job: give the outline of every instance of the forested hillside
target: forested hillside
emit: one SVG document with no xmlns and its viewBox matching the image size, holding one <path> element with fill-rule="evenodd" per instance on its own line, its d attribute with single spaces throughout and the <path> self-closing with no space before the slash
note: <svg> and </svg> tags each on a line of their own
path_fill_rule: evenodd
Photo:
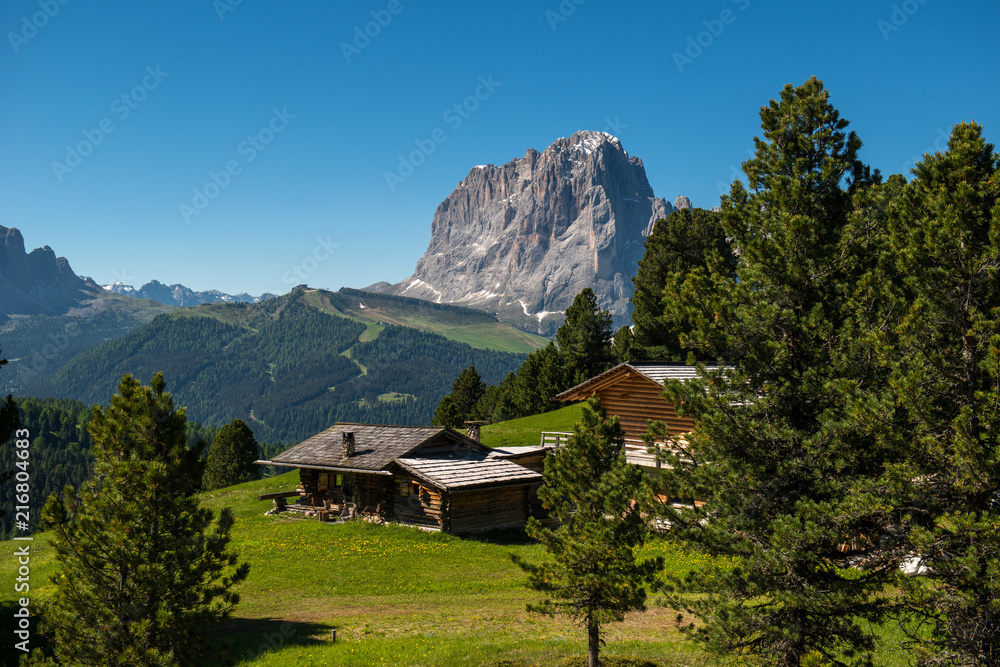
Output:
<svg viewBox="0 0 1000 667">
<path fill-rule="evenodd" d="M 313 434 L 337 421 L 412 424 L 430 422 L 435 407 L 461 369 L 474 364 L 489 382 L 497 382 L 519 365 L 525 355 L 476 348 L 434 334 L 396 325 L 380 325 L 373 333 L 369 324 L 321 311 L 314 304 L 316 291 L 299 290 L 261 304 L 212 304 L 161 316 L 132 333 L 82 353 L 45 380 L 27 388 L 30 395 L 71 398 L 88 403 L 106 403 L 125 372 L 145 381 L 162 370 L 178 405 L 186 406 L 189 419 L 218 427 L 238 417 L 247 420 L 261 442 L 292 442 Z"/>
<path fill-rule="evenodd" d="M 122 336 L 142 326 L 161 314 L 176 310 L 171 306 L 165 306 L 154 301 L 114 295 L 110 295 L 93 301 L 72 314 L 56 315 L 39 314 L 9 317 L 0 322 L 0 337 L 5 355 L 11 362 L 2 376 L 4 396 L 8 391 L 23 395 L 25 388 L 40 381 L 69 361 L 76 355 L 108 340 Z"/>
<path fill-rule="evenodd" d="M 37 525 L 41 509 L 50 494 L 61 491 L 68 484 L 76 487 L 91 474 L 93 457 L 91 452 L 92 442 L 86 426 L 91 413 L 90 406 L 79 401 L 64 399 L 46 399 L 23 398 L 16 400 L 22 429 L 27 430 L 30 443 L 30 475 L 31 487 L 29 511 L 31 525 Z M 8 539 L 12 534 L 11 529 L 15 520 L 13 482 L 4 487 L 11 492 L 0 495 L 0 509 L 3 513 L 0 529 L 0 539 Z M 199 423 L 189 421 L 187 425 L 189 445 L 194 446 L 199 439 L 211 443 L 215 429 L 202 427 Z M 11 463 L 16 460 L 14 438 L 0 444 L 0 461 Z"/>
</svg>

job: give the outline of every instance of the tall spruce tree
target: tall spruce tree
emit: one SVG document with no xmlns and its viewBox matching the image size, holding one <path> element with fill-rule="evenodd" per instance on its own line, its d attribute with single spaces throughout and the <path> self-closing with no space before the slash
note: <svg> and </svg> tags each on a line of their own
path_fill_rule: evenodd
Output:
<svg viewBox="0 0 1000 667">
<path fill-rule="evenodd" d="M 681 343 L 681 335 L 688 328 L 677 309 L 667 308 L 664 290 L 668 277 L 676 274 L 683 276 L 696 269 L 712 269 L 731 274 L 735 271 L 736 259 L 727 239 L 718 213 L 701 209 L 680 209 L 655 222 L 652 233 L 644 241 L 645 250 L 633 281 L 634 287 L 632 320 L 634 327 L 629 355 L 634 359 L 680 363 L 685 363 L 689 352 Z M 615 342 L 617 347 L 619 337 L 616 333 Z"/>
<path fill-rule="evenodd" d="M 483 397 L 486 387 L 481 377 L 473 365 L 463 370 L 453 384 L 451 393 L 443 397 L 436 410 L 433 419 L 435 425 L 447 426 L 454 428 L 462 428 L 465 421 L 477 418 L 476 410 L 479 402 Z"/>
<path fill-rule="evenodd" d="M 207 491 L 233 485 L 260 478 L 261 468 L 254 463 L 259 457 L 259 446 L 251 430 L 242 419 L 237 419 L 222 427 L 216 434 L 208 454 L 202 479 L 202 488 Z"/>
<path fill-rule="evenodd" d="M 58 573 L 54 576 L 55 592 L 43 609 L 43 628 L 54 644 L 54 656 L 47 659 L 36 652 L 31 658 L 34 664 L 91 665 L 201 665 L 210 646 L 209 632 L 229 614 L 240 598 L 231 588 L 247 576 L 249 567 L 227 548 L 234 515 L 224 508 L 213 527 L 213 511 L 200 507 L 195 495 L 202 478 L 201 452 L 186 447 L 184 408 L 175 410 L 161 374 L 156 374 L 147 388 L 127 374 L 106 409 L 95 405 L 88 427 L 94 443 L 94 476 L 78 493 L 68 485 L 62 497 L 53 494 L 46 504 L 42 517 L 53 529 Z"/>
<path fill-rule="evenodd" d="M 886 337 L 882 352 L 894 359 L 893 387 L 911 426 L 904 433 L 912 454 L 912 467 L 898 477 L 913 493 L 910 548 L 934 574 L 934 585 L 911 581 L 906 587 L 919 623 L 913 633 L 922 665 L 995 665 L 1000 663 L 1000 432 L 1000 241 L 1000 160 L 992 145 L 985 142 L 979 124 L 956 124 L 945 152 L 926 156 L 914 169 L 915 177 L 890 211 L 892 243 L 902 281 L 901 300 L 906 309 L 895 337 Z"/>
<path fill-rule="evenodd" d="M 597 299 L 592 289 L 588 287 L 583 289 L 575 298 L 573 304 L 566 310 L 564 322 L 557 331 L 556 340 L 564 360 L 566 377 L 573 384 L 580 383 L 608 369 L 613 361 L 611 350 L 612 324 L 611 314 L 598 306 Z"/>
<path fill-rule="evenodd" d="M 666 304 L 674 319 L 686 319 L 692 328 L 681 338 L 701 359 L 731 359 L 734 369 L 705 368 L 701 381 L 667 383 L 665 395 L 696 420 L 696 429 L 673 458 L 663 481 L 673 496 L 704 498 L 708 504 L 680 511 L 664 508 L 673 526 L 671 535 L 710 552 L 739 559 L 736 568 L 713 567 L 674 582 L 678 591 L 703 593 L 703 597 L 677 599 L 704 621 L 692 634 L 717 653 L 751 655 L 772 665 L 798 666 L 810 655 L 837 664 L 866 663 L 874 646 L 873 625 L 887 614 L 880 592 L 895 576 L 896 568 L 879 560 L 876 544 L 896 527 L 893 509 L 899 503 L 879 485 L 879 476 L 898 462 L 899 451 L 879 447 L 865 416 L 873 407 L 869 387 L 884 385 L 885 367 L 858 346 L 855 298 L 871 268 L 870 243 L 880 243 L 879 216 L 855 213 L 852 195 L 860 197 L 881 180 L 857 159 L 861 143 L 829 101 L 829 94 L 814 77 L 799 87 L 788 86 L 761 111 L 763 138 L 755 138 L 755 156 L 743 165 L 750 190 L 737 180 L 722 203 L 722 227 L 739 255 L 735 278 L 717 264 L 710 270 L 668 278 Z M 650 440 L 665 437 L 654 428 Z"/>
<path fill-rule="evenodd" d="M 528 521 L 528 534 L 541 542 L 553 557 L 552 561 L 533 565 L 512 554 L 512 560 L 528 573 L 528 587 L 554 596 L 540 604 L 528 604 L 528 610 L 549 614 L 565 613 L 583 624 L 588 634 L 588 666 L 597 667 L 601 641 L 601 626 L 608 622 L 622 620 L 625 612 L 645 608 L 646 586 L 652 585 L 663 564 L 662 557 L 636 562 L 635 550 L 644 543 L 647 533 L 642 510 L 648 482 L 640 468 L 625 462 L 624 435 L 616 416 L 608 419 L 596 396 L 588 401 L 568 443 L 546 459 L 543 486 L 537 492 L 544 505 L 560 523 L 556 529 L 544 528 L 534 517 Z"/>
</svg>

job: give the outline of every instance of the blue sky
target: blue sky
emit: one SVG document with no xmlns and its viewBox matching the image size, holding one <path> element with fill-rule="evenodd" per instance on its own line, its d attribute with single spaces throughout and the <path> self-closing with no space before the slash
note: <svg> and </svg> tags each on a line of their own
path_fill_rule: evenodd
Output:
<svg viewBox="0 0 1000 667">
<path fill-rule="evenodd" d="M 283 293 L 299 282 L 334 289 L 406 278 L 427 246 L 434 209 L 475 164 L 506 162 L 580 129 L 608 130 L 644 162 L 654 192 L 670 201 L 688 195 L 697 206 L 711 207 L 732 181 L 759 131 L 759 108 L 788 84 L 818 76 L 831 92 L 833 102 L 866 144 L 861 157 L 887 174 L 905 172 L 922 153 L 940 148 L 955 122 L 977 120 L 993 143 L 999 141 L 1000 4 L 993 0 L 945 0 L 788 2 L 733 0 L 690 2 L 533 1 L 497 3 L 372 0 L 339 2 L 206 0 L 85 3 L 81 0 L 7 0 L 0 8 L 0 92 L 0 224 L 20 228 L 29 249 L 47 244 L 97 282 L 179 282 L 196 289 Z"/>
</svg>

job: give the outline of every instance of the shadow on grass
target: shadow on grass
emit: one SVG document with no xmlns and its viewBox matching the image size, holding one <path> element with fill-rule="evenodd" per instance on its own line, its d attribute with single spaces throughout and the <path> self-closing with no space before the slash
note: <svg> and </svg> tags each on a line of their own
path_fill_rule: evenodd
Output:
<svg viewBox="0 0 1000 667">
<path fill-rule="evenodd" d="M 15 616 L 16 613 L 21 613 L 22 608 L 17 602 L 25 593 L 16 593 L 19 597 L 17 599 L 0 601 L 0 615 L 4 619 L 4 636 L 11 639 L 5 639 L 4 645 L 0 647 L 0 666 L 5 667 L 17 665 L 21 656 L 26 654 L 16 648 L 17 644 L 25 641 L 25 636 L 18 636 L 17 631 L 27 632 L 27 643 L 23 645 L 32 650 L 39 648 L 45 650 L 49 649 L 47 638 L 39 632 L 38 626 L 40 618 L 35 613 L 35 605 L 29 607 L 31 615 L 26 630 L 21 623 L 21 618 Z"/>
<path fill-rule="evenodd" d="M 331 632 L 336 626 L 310 622 L 293 622 L 280 619 L 256 619 L 232 618 L 221 628 L 213 634 L 213 638 L 227 649 L 222 652 L 225 657 L 220 664 L 234 664 L 243 661 L 251 661 L 257 657 L 279 651 L 287 646 L 307 646 L 324 644 L 331 641 Z"/>
<path fill-rule="evenodd" d="M 459 535 L 458 537 L 464 541 L 470 541 L 501 545 L 502 546 L 510 546 L 529 545 L 537 542 L 528 536 L 523 528 L 501 528 L 484 532 L 471 534 Z"/>
</svg>

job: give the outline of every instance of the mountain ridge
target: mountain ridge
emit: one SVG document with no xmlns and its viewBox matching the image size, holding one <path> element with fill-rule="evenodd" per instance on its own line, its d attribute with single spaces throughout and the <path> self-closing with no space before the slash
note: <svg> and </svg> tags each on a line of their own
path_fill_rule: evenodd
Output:
<svg viewBox="0 0 1000 667">
<path fill-rule="evenodd" d="M 217 302 L 257 303 L 278 296 L 271 293 L 265 293 L 259 296 L 253 296 L 245 292 L 236 295 L 232 295 L 216 290 L 196 291 L 179 283 L 168 285 L 154 279 L 138 288 L 121 282 L 103 286 L 103 289 L 116 294 L 138 298 L 152 299 L 164 304 L 185 307 Z"/>
<path fill-rule="evenodd" d="M 192 419 L 216 427 L 239 417 L 248 422 L 261 439 L 277 442 L 303 438 L 339 421 L 411 424 L 430 422 L 435 407 L 462 369 L 473 365 L 494 384 L 521 365 L 526 353 L 479 348 L 435 333 L 389 323 L 375 325 L 330 309 L 366 297 L 355 291 L 344 294 L 299 287 L 285 295 L 259 303 L 213 303 L 172 311 L 119 338 L 105 342 L 78 355 L 27 390 L 28 394 L 70 398 L 88 403 L 106 403 L 124 373 L 131 373 L 144 382 L 161 370 L 178 404 L 186 406 Z M 440 306 L 444 318 L 462 316 L 449 306 Z"/>
</svg>

